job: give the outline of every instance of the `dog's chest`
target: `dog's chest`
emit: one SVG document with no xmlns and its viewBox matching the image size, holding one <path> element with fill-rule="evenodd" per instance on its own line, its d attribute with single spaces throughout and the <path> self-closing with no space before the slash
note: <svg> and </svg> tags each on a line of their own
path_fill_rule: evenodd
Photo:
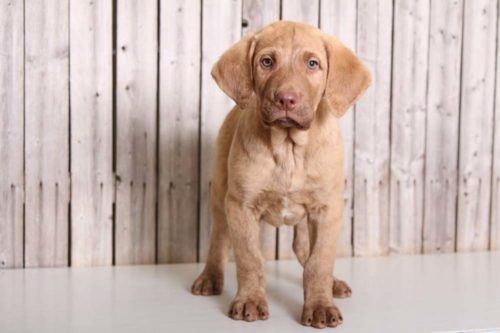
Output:
<svg viewBox="0 0 500 333">
<path fill-rule="evenodd" d="M 274 226 L 278 227 L 284 224 L 289 225 L 294 225 L 300 222 L 306 215 L 306 207 L 303 201 L 299 199 L 300 194 L 296 193 L 285 194 L 277 193 L 269 193 L 261 215 L 261 220 Z"/>
<path fill-rule="evenodd" d="M 283 224 L 294 225 L 301 221 L 306 215 L 306 207 L 310 192 L 307 182 L 307 168 L 305 164 L 303 153 L 298 146 L 286 145 L 276 152 L 274 156 L 275 164 L 268 183 L 260 198 L 259 206 L 262 208 L 261 219 L 262 220 L 275 226 L 279 226 Z"/>
</svg>

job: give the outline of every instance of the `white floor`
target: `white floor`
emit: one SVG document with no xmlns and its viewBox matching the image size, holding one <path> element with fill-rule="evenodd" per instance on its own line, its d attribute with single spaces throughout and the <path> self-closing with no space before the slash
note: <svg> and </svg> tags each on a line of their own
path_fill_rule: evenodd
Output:
<svg viewBox="0 0 500 333">
<path fill-rule="evenodd" d="M 302 303 L 301 268 L 295 261 L 268 262 L 267 271 L 270 318 L 266 321 L 248 323 L 229 319 L 225 314 L 236 289 L 234 265 L 230 264 L 226 277 L 225 292 L 219 296 L 204 297 L 191 295 L 188 288 L 203 266 L 195 264 L 174 265 L 55 269 L 0 270 L 0 333 L 51 332 L 198 332 L 311 332 L 317 330 L 299 325 Z M 400 333 L 450 331 L 473 329 L 492 329 L 485 332 L 500 332 L 492 328 L 500 327 L 500 252 L 451 255 L 373 258 L 339 259 L 336 265 L 336 275 L 349 282 L 353 290 L 353 298 L 336 301 L 344 316 L 344 324 L 337 328 L 324 330 L 339 332 L 396 332 Z"/>
</svg>

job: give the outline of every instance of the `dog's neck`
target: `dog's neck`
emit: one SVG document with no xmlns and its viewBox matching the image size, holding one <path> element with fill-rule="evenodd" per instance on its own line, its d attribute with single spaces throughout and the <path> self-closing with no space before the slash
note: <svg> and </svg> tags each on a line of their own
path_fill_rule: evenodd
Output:
<svg viewBox="0 0 500 333">
<path fill-rule="evenodd" d="M 303 167 L 305 151 L 308 140 L 308 131 L 300 130 L 293 128 L 288 129 L 276 127 L 271 127 L 269 136 L 270 140 L 270 146 L 274 160 L 279 165 L 287 169 L 290 169 L 294 167 Z"/>
</svg>

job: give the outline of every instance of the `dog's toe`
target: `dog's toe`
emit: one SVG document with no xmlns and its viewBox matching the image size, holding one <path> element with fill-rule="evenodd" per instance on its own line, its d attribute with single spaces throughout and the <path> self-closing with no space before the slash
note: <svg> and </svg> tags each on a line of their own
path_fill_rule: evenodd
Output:
<svg viewBox="0 0 500 333">
<path fill-rule="evenodd" d="M 234 301 L 231 306 L 229 311 L 229 315 L 232 319 L 239 320 L 244 320 L 250 322 L 258 320 L 266 320 L 269 316 L 268 306 L 265 299 L 249 299 L 238 299 Z"/>
<path fill-rule="evenodd" d="M 323 304 L 319 303 L 319 304 L 308 305 L 304 305 L 302 316 L 301 323 L 306 326 L 311 326 L 316 328 L 335 327 L 342 323 L 342 317 L 340 312 L 336 306 L 332 304 Z"/>
</svg>

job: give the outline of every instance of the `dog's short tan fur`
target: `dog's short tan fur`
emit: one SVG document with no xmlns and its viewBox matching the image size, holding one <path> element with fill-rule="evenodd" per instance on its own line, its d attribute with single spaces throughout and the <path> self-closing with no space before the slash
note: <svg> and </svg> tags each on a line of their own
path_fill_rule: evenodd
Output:
<svg viewBox="0 0 500 333">
<path fill-rule="evenodd" d="M 219 133 L 211 197 L 213 220 L 209 254 L 205 269 L 193 284 L 192 293 L 199 295 L 220 294 L 223 284 L 223 273 L 230 246 L 234 248 L 237 270 L 238 290 L 229 312 L 231 318 L 250 321 L 269 317 L 264 278 L 264 261 L 259 248 L 259 223 L 267 222 L 275 226 L 286 225 L 294 226 L 294 250 L 303 268 L 304 304 L 301 323 L 319 328 L 336 326 L 342 322 L 342 317 L 331 296 L 350 296 L 350 287 L 332 276 L 336 242 L 343 220 L 343 148 L 337 120 L 360 96 L 370 84 L 370 75 L 355 55 L 337 40 L 308 25 L 282 21 L 247 36 L 224 53 L 212 70 L 213 77 L 223 91 L 238 103 L 226 118 Z"/>
</svg>

